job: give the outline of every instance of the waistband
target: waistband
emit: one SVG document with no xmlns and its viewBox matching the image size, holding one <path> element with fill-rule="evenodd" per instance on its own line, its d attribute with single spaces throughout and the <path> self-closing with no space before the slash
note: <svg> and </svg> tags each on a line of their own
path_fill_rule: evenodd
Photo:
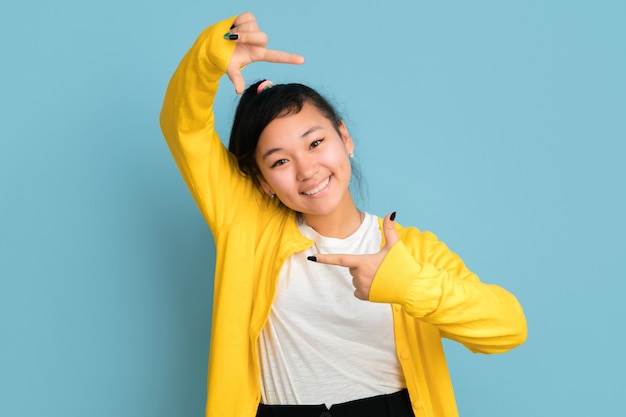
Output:
<svg viewBox="0 0 626 417">
<path fill-rule="evenodd" d="M 256 417 L 414 417 L 407 389 L 395 393 L 376 396 L 333 405 L 328 409 L 324 404 L 316 405 L 268 405 L 260 404 L 257 413 Z"/>
</svg>

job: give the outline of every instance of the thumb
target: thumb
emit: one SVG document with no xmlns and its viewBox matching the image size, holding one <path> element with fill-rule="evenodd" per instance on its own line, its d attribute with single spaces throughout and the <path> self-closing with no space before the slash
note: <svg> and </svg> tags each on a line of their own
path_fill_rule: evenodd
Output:
<svg viewBox="0 0 626 417">
<path fill-rule="evenodd" d="M 394 212 L 389 214 L 384 218 L 383 223 L 383 231 L 386 242 L 385 245 L 386 248 L 391 248 L 396 243 L 400 240 L 397 231 L 395 227 L 395 220 L 396 212 Z"/>
<path fill-rule="evenodd" d="M 237 66 L 234 68 L 229 68 L 227 71 L 227 75 L 231 81 L 235 88 L 236 94 L 242 94 L 245 88 L 245 82 L 240 70 Z"/>
</svg>

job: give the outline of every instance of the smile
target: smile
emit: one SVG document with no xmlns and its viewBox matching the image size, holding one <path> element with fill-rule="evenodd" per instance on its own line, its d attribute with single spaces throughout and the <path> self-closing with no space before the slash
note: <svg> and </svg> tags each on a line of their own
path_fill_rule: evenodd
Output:
<svg viewBox="0 0 626 417">
<path fill-rule="evenodd" d="M 301 193 L 308 196 L 310 196 L 314 195 L 325 189 L 328 185 L 330 181 L 330 177 L 327 178 L 327 179 L 321 182 L 318 186 L 313 189 L 312 189 Z"/>
</svg>

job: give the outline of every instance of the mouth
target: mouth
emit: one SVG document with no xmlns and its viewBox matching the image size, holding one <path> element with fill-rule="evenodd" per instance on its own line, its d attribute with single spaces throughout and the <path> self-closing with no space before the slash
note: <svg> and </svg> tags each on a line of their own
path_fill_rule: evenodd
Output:
<svg viewBox="0 0 626 417">
<path fill-rule="evenodd" d="M 326 189 L 328 185 L 330 182 L 331 177 L 330 176 L 320 183 L 314 188 L 310 190 L 304 191 L 300 194 L 303 194 L 307 196 L 312 196 L 317 194 Z"/>
</svg>

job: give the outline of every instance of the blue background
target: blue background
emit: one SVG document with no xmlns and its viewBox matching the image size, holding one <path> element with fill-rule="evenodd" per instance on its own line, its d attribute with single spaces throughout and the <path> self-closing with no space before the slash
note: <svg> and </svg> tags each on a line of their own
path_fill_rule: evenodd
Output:
<svg viewBox="0 0 626 417">
<path fill-rule="evenodd" d="M 0 13 L 0 416 L 103 417 L 203 416 L 214 257 L 212 239 L 180 177 L 159 131 L 158 116 L 166 84 L 180 59 L 204 26 L 247 9 L 255 12 L 273 47 L 300 53 L 308 60 L 303 67 L 254 64 L 243 72 L 249 82 L 265 76 L 277 82 L 298 81 L 315 86 L 338 104 L 357 143 L 356 154 L 370 191 L 360 206 L 380 216 L 396 209 L 400 223 L 434 231 L 485 281 L 500 284 L 516 294 L 526 310 L 530 335 L 526 345 L 501 356 L 474 355 L 456 344 L 445 343 L 462 417 L 618 415 L 623 408 L 625 363 L 623 350 L 625 273 L 626 39 L 626 3 L 622 1 L 354 1 L 175 1 L 98 1 L 5 2 Z M 226 138 L 236 101 L 230 84 L 224 83 L 218 97 L 219 132 Z"/>
</svg>

